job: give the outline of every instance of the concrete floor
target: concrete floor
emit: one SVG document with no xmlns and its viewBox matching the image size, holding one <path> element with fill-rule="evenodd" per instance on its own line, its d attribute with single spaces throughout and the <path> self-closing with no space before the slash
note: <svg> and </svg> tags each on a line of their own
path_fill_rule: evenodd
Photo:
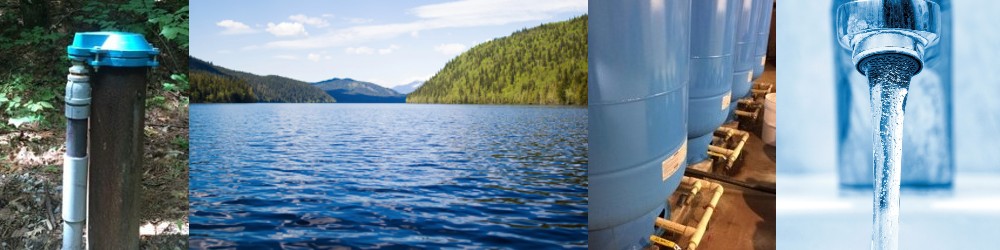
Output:
<svg viewBox="0 0 1000 250">
<path fill-rule="evenodd" d="M 775 203 L 776 196 L 774 194 L 722 183 L 725 192 L 717 205 L 706 232 L 697 249 L 705 250 L 775 249 L 776 226 Z M 751 131 L 751 136 L 744 148 L 742 164 L 737 173 L 729 178 L 756 186 L 766 186 L 774 190 L 776 178 L 775 147 L 764 144 L 760 138 L 760 131 Z M 695 225 L 703 212 L 702 208 L 692 207 L 690 211 L 686 212 L 684 224 Z M 763 75 L 756 81 L 775 82 L 775 71 L 773 62 L 769 62 Z M 665 239 L 678 240 L 678 236 L 666 234 Z M 670 199 L 675 201 L 681 192 L 676 192 Z M 680 240 L 680 244 L 686 249 L 688 243 L 684 240 Z"/>
</svg>

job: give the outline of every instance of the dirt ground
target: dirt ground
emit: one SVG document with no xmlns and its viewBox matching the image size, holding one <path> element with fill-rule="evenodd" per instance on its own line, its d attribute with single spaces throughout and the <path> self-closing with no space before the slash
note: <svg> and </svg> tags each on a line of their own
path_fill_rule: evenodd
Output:
<svg viewBox="0 0 1000 250">
<path fill-rule="evenodd" d="M 13 131 L 0 131 L 0 250 L 13 249 L 58 249 L 61 245 L 61 176 L 65 136 L 64 119 L 50 129 L 41 129 L 29 126 Z M 163 96 L 162 100 L 147 101 L 142 189 L 140 224 L 154 226 L 144 226 L 140 244 L 142 249 L 187 249 L 188 207 L 188 105 L 186 100 L 177 93 L 150 88 L 147 94 L 149 98 Z"/>
</svg>

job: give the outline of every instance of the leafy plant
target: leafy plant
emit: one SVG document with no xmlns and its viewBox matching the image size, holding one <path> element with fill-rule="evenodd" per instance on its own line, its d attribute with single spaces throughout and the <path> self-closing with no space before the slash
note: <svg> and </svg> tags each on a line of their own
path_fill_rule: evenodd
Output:
<svg viewBox="0 0 1000 250">
<path fill-rule="evenodd" d="M 188 80 L 187 74 L 172 74 L 170 78 L 176 82 L 162 82 L 163 90 L 170 92 L 177 93 L 185 93 L 190 86 Z"/>
<path fill-rule="evenodd" d="M 187 151 L 189 147 L 189 142 L 187 138 L 183 136 L 178 136 L 173 139 L 172 143 L 183 150 L 183 151 Z"/>
<path fill-rule="evenodd" d="M 28 123 L 45 122 L 45 118 L 56 108 L 52 103 L 56 98 L 54 91 L 43 86 L 34 85 L 30 76 L 20 75 L 15 75 L 7 79 L 0 87 L 0 116 L 6 118 L 6 123 L 0 127 L 11 125 L 16 128 Z"/>
<path fill-rule="evenodd" d="M 148 20 L 148 22 L 159 25 L 160 29 L 160 35 L 171 41 L 177 42 L 182 48 L 188 48 L 189 44 L 189 32 L 188 28 L 189 22 L 188 7 L 186 6 L 172 13 L 157 13 L 161 15 L 148 15 L 153 17 Z"/>
</svg>

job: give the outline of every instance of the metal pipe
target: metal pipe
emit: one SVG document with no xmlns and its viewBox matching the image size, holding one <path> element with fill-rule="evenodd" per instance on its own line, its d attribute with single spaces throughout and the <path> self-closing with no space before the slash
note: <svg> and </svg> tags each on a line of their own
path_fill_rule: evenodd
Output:
<svg viewBox="0 0 1000 250">
<path fill-rule="evenodd" d="M 67 119 L 66 150 L 64 157 L 63 176 L 62 180 L 63 184 L 62 214 L 63 222 L 63 249 L 72 250 L 82 249 L 82 238 L 83 226 L 86 220 L 87 170 L 88 164 L 87 145 L 88 121 L 90 112 L 91 96 L 91 88 L 89 82 L 88 71 L 81 61 L 73 61 L 73 66 L 69 68 L 68 79 L 65 96 L 65 115 Z"/>
</svg>

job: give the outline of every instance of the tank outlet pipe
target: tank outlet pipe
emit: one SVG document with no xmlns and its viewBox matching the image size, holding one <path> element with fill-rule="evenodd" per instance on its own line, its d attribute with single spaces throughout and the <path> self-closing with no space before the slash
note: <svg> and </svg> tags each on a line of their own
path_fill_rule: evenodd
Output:
<svg viewBox="0 0 1000 250">
<path fill-rule="evenodd" d="M 922 0 L 873 0 L 869 1 L 852 1 L 839 6 L 837 12 L 837 30 L 838 40 L 841 46 L 851 51 L 853 62 L 860 73 L 865 74 L 865 60 L 871 58 L 877 58 L 887 55 L 902 55 L 915 60 L 918 64 L 916 70 L 917 74 L 922 67 L 925 60 L 925 49 L 936 44 L 940 33 L 940 7 L 932 1 Z"/>
<path fill-rule="evenodd" d="M 724 127 L 721 127 L 716 130 L 716 134 L 723 134 L 728 138 L 734 135 L 740 137 L 733 150 L 717 146 L 711 145 L 709 147 L 710 155 L 720 155 L 726 162 L 727 169 L 735 166 L 735 162 L 739 157 L 743 148 L 748 140 L 749 136 L 748 132 L 736 129 Z"/>
<path fill-rule="evenodd" d="M 152 67 L 158 65 L 156 57 L 160 51 L 152 47 L 140 34 L 118 32 L 83 32 L 75 34 L 73 43 L 67 47 L 67 54 L 72 64 L 69 71 L 65 93 L 65 115 L 67 119 L 66 152 L 64 156 L 62 201 L 63 239 L 62 250 L 77 250 L 86 248 L 105 249 L 134 248 L 98 246 L 91 244 L 97 239 L 95 230 L 89 230 L 85 226 L 94 227 L 95 222 L 102 222 L 102 219 L 93 220 L 86 226 L 88 217 L 94 218 L 91 212 L 103 209 L 93 207 L 94 200 L 93 189 L 109 181 L 99 180 L 90 174 L 100 167 L 108 168 L 107 164 L 96 163 L 97 155 L 107 154 L 107 147 L 90 147 L 90 142 L 108 135 L 91 134 L 102 115 L 110 112 L 123 113 L 115 110 L 106 110 L 102 106 L 128 98 L 108 98 L 108 89 L 113 81 L 100 79 L 116 79 L 106 75 L 115 73 L 114 67 Z M 113 68 L 108 72 L 98 73 L 98 69 L 105 66 Z M 88 244 L 84 244 L 82 235 L 86 229 L 88 233 Z M 106 197 L 105 199 L 116 200 L 122 203 L 120 197 Z M 128 236 L 118 235 L 119 239 Z M 141 115 L 136 119 L 143 119 Z M 88 188 L 88 184 L 95 184 Z"/>
<path fill-rule="evenodd" d="M 63 249 L 81 249 L 83 228 L 86 217 L 87 177 L 88 157 L 87 153 L 88 121 L 90 113 L 91 95 L 91 88 L 87 69 L 81 61 L 73 61 L 73 66 L 69 68 L 68 80 L 65 91 L 65 117 L 67 118 L 66 151 L 64 155 L 63 174 L 62 212 L 63 224 Z"/>
<path fill-rule="evenodd" d="M 700 243 L 704 235 L 712 216 L 721 197 L 724 193 L 724 188 L 720 184 L 687 176 L 683 176 L 682 183 L 699 183 L 698 187 L 707 189 L 711 191 L 711 198 L 708 203 L 703 207 L 705 210 L 698 222 L 697 226 L 689 226 L 673 221 L 657 217 L 655 225 L 658 227 L 679 234 L 683 237 L 690 237 L 689 244 L 687 249 L 692 250 L 696 250 Z"/>
</svg>

